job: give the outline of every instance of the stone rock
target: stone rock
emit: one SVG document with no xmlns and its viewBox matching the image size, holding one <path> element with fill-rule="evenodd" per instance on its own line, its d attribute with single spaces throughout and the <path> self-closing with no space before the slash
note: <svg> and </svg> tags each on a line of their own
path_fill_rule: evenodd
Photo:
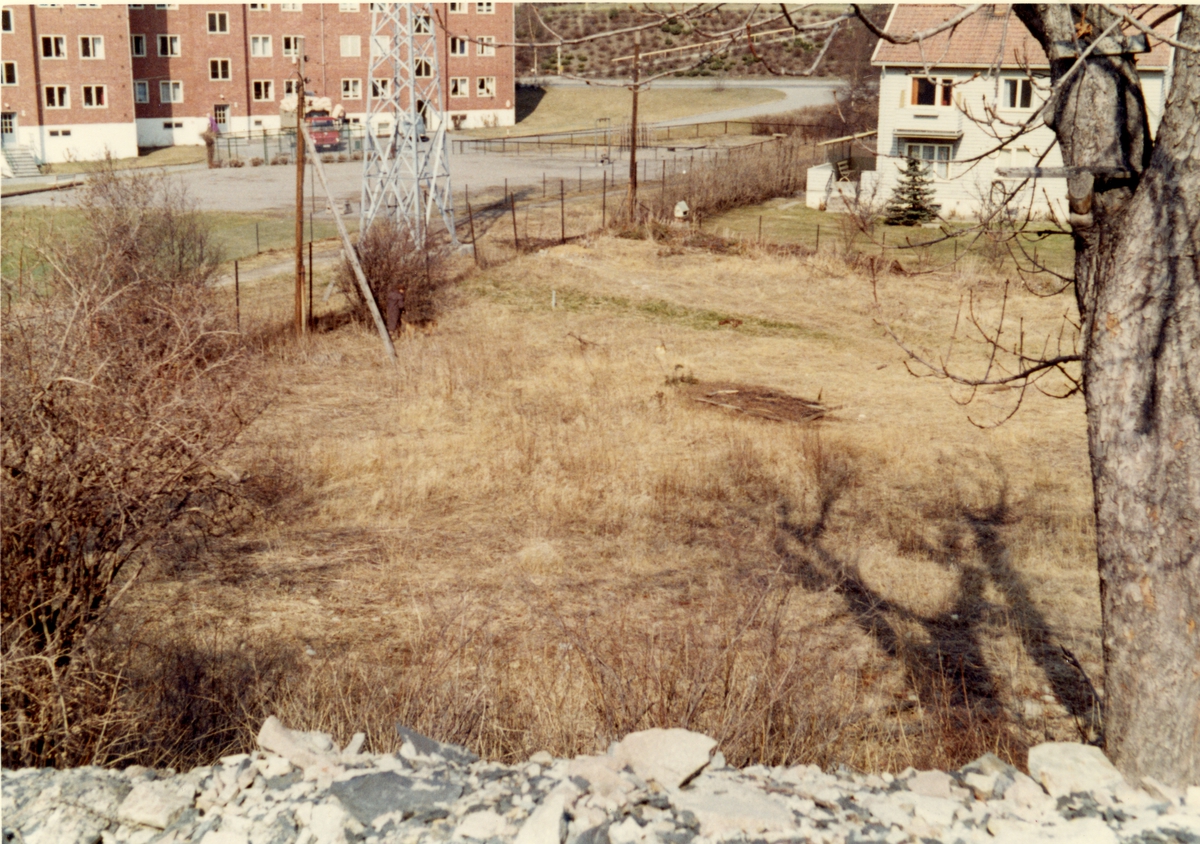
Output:
<svg viewBox="0 0 1200 844">
<path fill-rule="evenodd" d="M 161 830 L 165 829 L 186 810 L 191 808 L 195 793 L 188 789 L 181 793 L 178 786 L 165 781 L 150 780 L 137 783 L 118 807 L 118 819 L 124 822 L 153 827 Z"/>
<path fill-rule="evenodd" d="M 612 801 L 619 807 L 625 805 L 631 792 L 635 790 L 635 785 L 619 773 L 621 765 L 614 756 L 579 756 L 568 763 L 566 773 L 568 778 L 573 781 L 580 780 L 586 782 L 591 793 Z"/>
<path fill-rule="evenodd" d="M 951 795 L 950 789 L 952 781 L 949 775 L 941 771 L 921 771 L 908 782 L 908 789 L 916 794 L 930 797 L 950 799 Z"/>
<path fill-rule="evenodd" d="M 972 791 L 977 800 L 989 800 L 993 796 L 998 779 L 997 774 L 987 774 L 968 772 L 963 775 L 963 781 Z"/>
<path fill-rule="evenodd" d="M 1190 808 L 1200 810 L 1200 786 L 1188 786 L 1185 793 L 1185 805 Z"/>
<path fill-rule="evenodd" d="M 1057 797 L 1072 793 L 1114 788 L 1125 780 L 1098 747 L 1075 743 L 1047 742 L 1029 749 L 1028 765 L 1031 776 L 1043 786 L 1050 795 Z"/>
<path fill-rule="evenodd" d="M 1019 814 L 1023 818 L 1035 817 L 1054 808 L 1054 800 L 1035 782 L 1029 777 L 1018 772 L 1012 783 L 1005 792 L 1004 801 L 1019 809 L 1028 810 Z"/>
<path fill-rule="evenodd" d="M 346 830 L 348 815 L 342 807 L 332 803 L 325 803 L 320 805 L 313 807 L 309 827 L 316 839 L 316 844 L 343 844 L 347 841 Z"/>
<path fill-rule="evenodd" d="M 455 828 L 452 837 L 456 839 L 468 838 L 483 841 L 512 834 L 512 828 L 505 818 L 490 809 L 485 809 L 467 814 Z"/>
<path fill-rule="evenodd" d="M 566 815 L 566 806 L 570 794 L 565 788 L 552 791 L 523 824 L 515 839 L 514 844 L 561 844 L 565 840 L 568 828 L 568 821 Z"/>
<path fill-rule="evenodd" d="M 655 781 L 665 788 L 672 789 L 681 787 L 709 764 L 712 752 L 717 744 L 715 740 L 705 735 L 678 728 L 668 729 L 655 728 L 626 736 L 618 745 L 613 756 L 623 765 L 627 765 L 646 782 Z"/>
<path fill-rule="evenodd" d="M 700 834 L 711 839 L 743 833 L 750 836 L 762 833 L 786 832 L 795 829 L 795 820 L 787 807 L 759 789 L 736 783 L 705 781 L 689 789 L 674 793 L 672 802 L 677 809 L 690 811 L 698 822 Z"/>
<path fill-rule="evenodd" d="M 469 765 L 480 760 L 477 755 L 465 748 L 457 745 L 439 742 L 416 732 L 400 724 L 396 724 L 396 731 L 404 741 L 411 743 L 418 753 L 427 756 L 439 756 L 448 761 L 463 765 Z"/>
<path fill-rule="evenodd" d="M 445 806 L 458 798 L 462 793 L 462 786 L 451 783 L 434 783 L 403 776 L 391 770 L 379 773 L 368 774 L 332 783 L 329 790 L 355 819 L 364 826 L 370 826 L 379 815 L 397 811 L 407 817 L 429 809 Z"/>
</svg>

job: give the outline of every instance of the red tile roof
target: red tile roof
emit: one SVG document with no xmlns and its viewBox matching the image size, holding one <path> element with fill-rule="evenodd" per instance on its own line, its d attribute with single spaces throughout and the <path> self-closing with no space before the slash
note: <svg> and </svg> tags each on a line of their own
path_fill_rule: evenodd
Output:
<svg viewBox="0 0 1200 844">
<path fill-rule="evenodd" d="M 872 61 L 877 65 L 896 65 L 976 67 L 994 66 L 999 58 L 1004 67 L 1048 67 L 1048 61 L 1040 46 L 1006 4 L 986 5 L 954 28 L 937 34 L 920 43 L 893 44 L 880 39 Z M 933 28 L 958 14 L 965 7 L 961 5 L 921 5 L 900 3 L 895 6 L 885 30 L 891 33 L 911 34 Z M 1170 47 L 1163 42 L 1153 43 L 1151 53 L 1137 56 L 1138 67 L 1165 68 L 1170 60 Z M 1157 18 L 1160 9 L 1164 11 L 1169 7 L 1124 6 L 1134 16 L 1149 24 Z M 1167 35 L 1175 34 L 1178 21 L 1177 15 L 1155 29 Z M 1126 25 L 1125 30 L 1129 35 L 1139 32 L 1131 25 Z"/>
</svg>

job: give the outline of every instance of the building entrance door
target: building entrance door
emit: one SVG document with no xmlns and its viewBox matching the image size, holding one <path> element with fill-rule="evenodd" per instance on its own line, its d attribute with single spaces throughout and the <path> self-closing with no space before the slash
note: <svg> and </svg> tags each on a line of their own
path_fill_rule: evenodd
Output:
<svg viewBox="0 0 1200 844">
<path fill-rule="evenodd" d="M 222 132 L 228 131 L 229 104 L 216 104 L 213 108 L 214 121 L 217 127 L 217 131 Z"/>
<path fill-rule="evenodd" d="M 17 112 L 2 112 L 0 115 L 0 145 L 5 146 L 16 145 L 16 138 L 17 116 Z"/>
</svg>

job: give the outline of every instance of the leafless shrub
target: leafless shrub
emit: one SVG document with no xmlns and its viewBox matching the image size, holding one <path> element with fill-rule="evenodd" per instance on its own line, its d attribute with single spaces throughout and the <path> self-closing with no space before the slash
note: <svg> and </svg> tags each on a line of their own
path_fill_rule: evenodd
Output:
<svg viewBox="0 0 1200 844">
<path fill-rule="evenodd" d="M 238 158 L 232 158 L 228 160 L 228 166 L 232 168 L 241 168 L 245 166 L 245 160 Z"/>
<path fill-rule="evenodd" d="M 410 324 L 424 324 L 436 319 L 438 309 L 437 296 L 450 280 L 442 251 L 434 248 L 419 249 L 414 241 L 411 231 L 388 221 L 377 221 L 366 234 L 360 237 L 357 247 L 359 260 L 380 312 L 386 313 L 389 293 L 398 288 L 405 288 L 403 321 Z M 370 321 L 369 309 L 355 278 L 348 260 L 339 268 L 339 280 L 342 291 L 352 303 L 356 319 Z"/>
<path fill-rule="evenodd" d="M 271 158 L 270 163 L 272 165 L 286 165 L 290 163 L 290 155 L 283 153 L 277 153 Z"/>
<path fill-rule="evenodd" d="M 22 262 L 20 278 L 5 277 L 2 331 L 4 434 L 2 446 L 2 577 L 3 759 L 5 765 L 79 764 L 97 759 L 111 724 L 105 717 L 105 696 L 115 690 L 114 677 L 98 670 L 87 645 L 110 607 L 138 577 L 148 546 L 170 528 L 203 532 L 221 529 L 234 514 L 238 477 L 220 459 L 255 413 L 260 393 L 253 368 L 227 315 L 217 312 L 209 292 L 218 261 L 205 226 L 182 194 L 161 176 L 119 175 L 110 168 L 97 171 L 81 195 L 81 230 L 69 239 L 50 232 L 22 232 L 35 266 Z"/>
<path fill-rule="evenodd" d="M 251 158 L 249 162 L 251 167 L 258 167 L 264 165 L 264 158 L 256 156 Z"/>
</svg>

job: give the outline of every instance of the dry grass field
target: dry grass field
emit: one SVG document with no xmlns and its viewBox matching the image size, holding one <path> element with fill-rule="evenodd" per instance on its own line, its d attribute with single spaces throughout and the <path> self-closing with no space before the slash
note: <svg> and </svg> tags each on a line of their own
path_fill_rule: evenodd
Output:
<svg viewBox="0 0 1200 844">
<path fill-rule="evenodd" d="M 986 316 L 997 313 L 1003 281 L 970 259 L 940 275 L 879 275 L 880 315 L 875 312 L 869 278 L 830 252 L 806 257 L 676 233 L 652 240 L 604 234 L 513 255 L 501 243 L 507 222 L 502 217 L 485 243 L 491 265 L 478 270 L 462 256 L 437 325 L 402 338 L 395 367 L 385 362 L 372 329 L 344 322 L 338 297 L 318 309 L 322 328 L 303 343 L 284 340 L 291 290 L 282 276 L 243 286 L 242 323 L 261 335 L 280 395 L 247 432 L 235 466 L 261 516 L 221 537 L 166 546 L 107 634 L 128 658 L 119 667 L 144 705 L 137 717 L 158 762 L 178 764 L 248 744 L 268 712 L 292 726 L 332 731 L 341 742 L 362 728 L 376 750 L 393 746 L 395 720 L 502 759 L 595 751 L 626 731 L 679 725 L 713 734 L 732 763 L 814 762 L 874 770 L 955 765 L 990 749 L 1022 765 L 1024 746 L 1047 737 L 1076 738 L 1094 729 L 1095 701 L 1073 658 L 1096 680 L 1100 672 L 1099 609 L 1082 400 L 1028 395 L 1017 416 L 995 428 L 1017 397 L 1011 390 L 984 391 L 966 408 L 943 380 L 914 378 L 875 320 L 881 315 L 916 348 L 944 349 L 964 294 L 974 291 Z M 818 422 L 775 421 L 733 410 L 749 386 L 822 403 L 829 413 Z M 1008 304 L 1031 337 L 1055 333 L 1068 301 L 1015 292 Z M 956 366 L 975 372 L 987 348 L 966 343 L 955 350 Z M 556 229 L 558 208 L 546 220 L 523 218 L 526 230 Z"/>
</svg>

